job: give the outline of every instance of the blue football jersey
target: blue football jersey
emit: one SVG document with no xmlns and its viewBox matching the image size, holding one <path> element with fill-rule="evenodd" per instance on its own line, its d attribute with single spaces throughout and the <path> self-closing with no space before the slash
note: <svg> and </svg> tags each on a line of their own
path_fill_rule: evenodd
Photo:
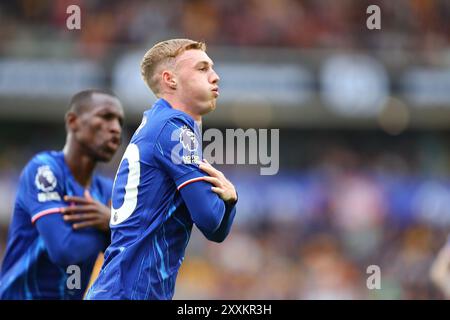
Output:
<svg viewBox="0 0 450 320">
<path fill-rule="evenodd" d="M 65 161 L 62 151 L 49 151 L 37 154 L 25 167 L 21 174 L 12 219 L 10 226 L 6 251 L 2 265 L 0 276 L 0 299 L 82 299 L 90 278 L 93 266 L 100 251 L 104 250 L 109 243 L 109 236 L 93 228 L 88 228 L 77 230 L 72 230 L 72 224 L 64 221 L 61 213 L 61 209 L 70 205 L 63 200 L 64 195 L 83 197 L 85 189 L 74 179 Z M 50 244 L 53 247 L 58 246 L 67 250 L 75 250 L 69 254 L 78 268 L 80 277 L 79 285 L 71 286 L 66 284 L 72 273 L 64 263 L 55 263 L 48 249 Z M 89 190 L 92 197 L 107 205 L 111 200 L 112 180 L 94 174 Z M 79 247 L 70 241 L 82 237 L 90 245 Z M 48 228 L 54 225 L 48 223 L 44 224 L 45 218 L 58 222 L 52 230 Z M 82 261 L 77 261 L 77 257 L 87 253 L 91 255 Z M 43 229 L 48 237 L 42 234 Z"/>
<path fill-rule="evenodd" d="M 198 165 L 202 158 L 200 129 L 192 118 L 188 114 L 172 108 L 168 102 L 160 98 L 152 107 L 144 113 L 142 122 L 132 137 L 121 162 L 113 186 L 111 221 L 111 243 L 105 253 L 105 259 L 99 276 L 87 294 L 86 299 L 171 299 L 174 294 L 175 283 L 178 271 L 182 263 L 193 225 L 193 219 L 179 191 L 182 188 L 194 182 L 201 181 L 206 174 L 200 170 Z"/>
</svg>

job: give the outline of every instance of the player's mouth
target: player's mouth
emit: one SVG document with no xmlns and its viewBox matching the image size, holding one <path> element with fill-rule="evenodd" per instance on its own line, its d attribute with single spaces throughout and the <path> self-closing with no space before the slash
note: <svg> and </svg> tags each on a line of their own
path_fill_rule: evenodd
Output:
<svg viewBox="0 0 450 320">
<path fill-rule="evenodd" d="M 110 151 L 115 151 L 119 148 L 120 144 L 120 138 L 114 137 L 107 141 L 106 145 L 107 149 L 112 150 Z"/>
<path fill-rule="evenodd" d="M 215 98 L 216 96 L 216 99 L 219 95 L 219 88 L 217 87 L 213 88 L 212 91 Z"/>
</svg>

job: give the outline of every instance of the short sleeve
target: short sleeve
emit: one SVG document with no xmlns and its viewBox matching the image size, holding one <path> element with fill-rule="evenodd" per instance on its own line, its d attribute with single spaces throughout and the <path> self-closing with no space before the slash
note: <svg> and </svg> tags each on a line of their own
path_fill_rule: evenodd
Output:
<svg viewBox="0 0 450 320">
<path fill-rule="evenodd" d="M 67 206 L 63 200 L 64 192 L 64 184 L 62 172 L 53 159 L 45 160 L 35 157 L 24 169 L 20 178 L 18 194 L 19 203 L 30 215 L 32 223 L 35 223 L 37 219 L 49 214 L 60 213 L 62 208 Z"/>
<path fill-rule="evenodd" d="M 155 159 L 158 164 L 173 180 L 178 190 L 190 183 L 202 180 L 206 174 L 199 169 L 199 164 L 202 160 L 201 140 L 200 131 L 197 126 L 192 127 L 187 120 L 180 118 L 171 118 L 164 126 L 155 143 L 154 152 Z"/>
</svg>

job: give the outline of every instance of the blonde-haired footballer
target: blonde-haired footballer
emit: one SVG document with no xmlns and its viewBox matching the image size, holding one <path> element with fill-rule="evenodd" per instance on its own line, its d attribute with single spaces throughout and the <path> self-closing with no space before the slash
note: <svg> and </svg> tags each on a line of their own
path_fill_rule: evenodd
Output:
<svg viewBox="0 0 450 320">
<path fill-rule="evenodd" d="M 204 115 L 214 110 L 219 93 L 219 77 L 214 70 L 213 62 L 206 52 L 206 44 L 186 39 L 173 39 L 158 43 L 145 54 L 141 66 L 142 77 L 158 99 L 152 107 L 145 112 L 141 123 L 131 139 L 118 170 L 113 189 L 111 219 L 112 242 L 105 253 L 105 260 L 99 276 L 87 294 L 86 299 L 171 299 L 174 294 L 176 277 L 182 263 L 193 225 L 197 226 L 207 239 L 217 242 L 223 241 L 229 233 L 236 211 L 237 194 L 233 185 L 224 175 L 202 159 L 201 138 L 198 125 Z"/>
</svg>

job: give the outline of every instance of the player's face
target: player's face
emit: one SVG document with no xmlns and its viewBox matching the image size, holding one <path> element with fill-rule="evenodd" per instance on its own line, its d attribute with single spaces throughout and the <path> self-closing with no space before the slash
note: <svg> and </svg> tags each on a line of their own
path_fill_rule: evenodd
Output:
<svg viewBox="0 0 450 320">
<path fill-rule="evenodd" d="M 216 100 L 219 95 L 218 85 L 219 77 L 213 68 L 213 62 L 204 51 L 194 49 L 185 51 L 178 57 L 176 61 L 174 73 L 177 84 L 177 93 L 182 101 L 191 108 L 195 114 L 202 115 L 214 110 L 216 106 Z"/>
<path fill-rule="evenodd" d="M 89 109 L 78 116 L 79 129 L 77 130 L 76 137 L 79 142 L 94 159 L 98 161 L 110 161 L 119 147 L 121 142 L 122 125 L 124 114 L 122 107 L 118 99 L 104 94 L 94 94 L 91 101 L 92 105 Z"/>
</svg>

